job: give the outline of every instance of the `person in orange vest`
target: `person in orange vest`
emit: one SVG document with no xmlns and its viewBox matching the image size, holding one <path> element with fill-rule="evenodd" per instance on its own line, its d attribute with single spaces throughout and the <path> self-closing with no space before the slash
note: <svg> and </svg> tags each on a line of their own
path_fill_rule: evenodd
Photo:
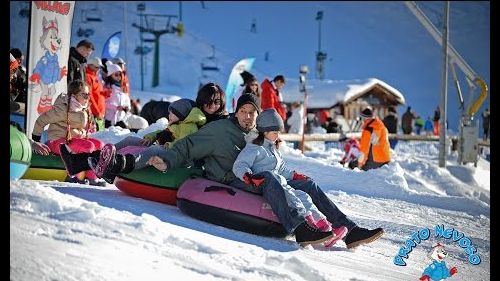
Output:
<svg viewBox="0 0 500 281">
<path fill-rule="evenodd" d="M 286 110 L 282 103 L 282 99 L 280 95 L 280 90 L 285 84 L 285 79 L 283 75 L 277 75 L 272 82 L 266 79 L 261 83 L 261 90 L 262 88 L 261 97 L 261 109 L 264 110 L 270 108 L 274 108 L 285 122 L 286 118 Z"/>
<path fill-rule="evenodd" d="M 378 168 L 390 162 L 391 159 L 390 148 L 388 137 L 388 131 L 383 122 L 378 117 L 374 116 L 372 107 L 368 106 L 362 110 L 360 115 L 364 122 L 362 126 L 362 133 L 360 143 L 360 148 L 361 154 L 358 159 L 358 167 L 363 170 L 368 170 Z"/>
<path fill-rule="evenodd" d="M 88 60 L 85 68 L 86 78 L 86 82 L 90 89 L 90 108 L 95 120 L 97 126 L 97 130 L 100 131 L 104 130 L 105 100 L 107 96 L 107 92 L 104 91 L 103 84 L 102 85 L 98 78 L 98 73 L 99 69 L 103 66 L 100 57 L 93 57 Z"/>
</svg>

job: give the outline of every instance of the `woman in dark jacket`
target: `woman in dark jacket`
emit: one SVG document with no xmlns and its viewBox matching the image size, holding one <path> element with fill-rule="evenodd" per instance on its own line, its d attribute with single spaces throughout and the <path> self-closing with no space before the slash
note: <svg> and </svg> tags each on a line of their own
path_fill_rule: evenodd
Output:
<svg viewBox="0 0 500 281">
<path fill-rule="evenodd" d="M 202 87 L 198 90 L 196 101 L 196 106 L 201 109 L 206 116 L 207 120 L 206 124 L 216 120 L 228 118 L 228 114 L 226 110 L 226 103 L 225 94 L 221 87 L 214 83 L 207 83 Z"/>
<path fill-rule="evenodd" d="M 393 107 L 389 107 L 388 111 L 388 115 L 383 119 L 383 122 L 388 131 L 388 133 L 393 134 L 397 134 L 398 117 L 397 114 L 396 109 Z M 389 141 L 391 149 L 395 149 L 395 147 L 398 141 L 397 139 L 390 139 Z"/>
</svg>

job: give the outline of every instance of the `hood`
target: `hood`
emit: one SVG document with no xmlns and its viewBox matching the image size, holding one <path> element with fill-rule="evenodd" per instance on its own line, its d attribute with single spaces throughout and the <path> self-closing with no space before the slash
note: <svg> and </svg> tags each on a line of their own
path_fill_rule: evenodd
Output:
<svg viewBox="0 0 500 281">
<path fill-rule="evenodd" d="M 253 139 L 254 141 L 258 136 L 258 131 L 255 129 L 253 129 L 245 135 L 245 139 L 246 143 L 252 143 Z"/>
</svg>

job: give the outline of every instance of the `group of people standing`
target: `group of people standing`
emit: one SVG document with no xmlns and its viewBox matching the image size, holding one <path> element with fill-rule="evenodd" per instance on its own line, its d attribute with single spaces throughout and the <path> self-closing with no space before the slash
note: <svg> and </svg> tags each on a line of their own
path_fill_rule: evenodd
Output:
<svg viewBox="0 0 500 281">
<path fill-rule="evenodd" d="M 438 136 L 440 129 L 440 110 L 439 106 L 435 109 L 433 119 L 429 115 L 425 121 L 424 121 L 421 116 L 412 111 L 412 107 L 408 106 L 407 110 L 402 116 L 401 126 L 404 134 L 413 134 L 413 128 L 415 128 L 415 134 L 419 135 L 424 131 L 426 135 L 433 135 Z"/>
</svg>

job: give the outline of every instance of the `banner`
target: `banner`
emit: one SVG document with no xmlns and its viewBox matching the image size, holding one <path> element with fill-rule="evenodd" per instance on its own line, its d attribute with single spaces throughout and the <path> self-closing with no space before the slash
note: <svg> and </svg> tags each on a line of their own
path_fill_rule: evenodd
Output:
<svg viewBox="0 0 500 281">
<path fill-rule="evenodd" d="M 250 71 L 254 62 L 255 58 L 246 58 L 239 61 L 233 68 L 229 77 L 225 92 L 226 96 L 226 103 L 227 109 L 230 113 L 234 111 L 237 97 L 236 95 L 242 91 L 241 86 L 239 86 L 243 83 L 243 79 L 239 74 L 245 70 Z"/>
<path fill-rule="evenodd" d="M 121 31 L 119 31 L 110 36 L 105 43 L 103 48 L 102 57 L 100 58 L 106 58 L 110 60 L 116 57 L 118 54 L 120 47 L 121 35 Z"/>
<path fill-rule="evenodd" d="M 27 97 L 26 120 L 26 133 L 28 137 L 31 137 L 34 125 L 39 115 L 51 109 L 54 102 L 58 95 L 67 91 L 67 67 L 70 48 L 71 30 L 75 1 L 33 1 L 31 4 L 31 22 L 29 36 L 29 60 L 27 64 L 28 88 Z"/>
</svg>

